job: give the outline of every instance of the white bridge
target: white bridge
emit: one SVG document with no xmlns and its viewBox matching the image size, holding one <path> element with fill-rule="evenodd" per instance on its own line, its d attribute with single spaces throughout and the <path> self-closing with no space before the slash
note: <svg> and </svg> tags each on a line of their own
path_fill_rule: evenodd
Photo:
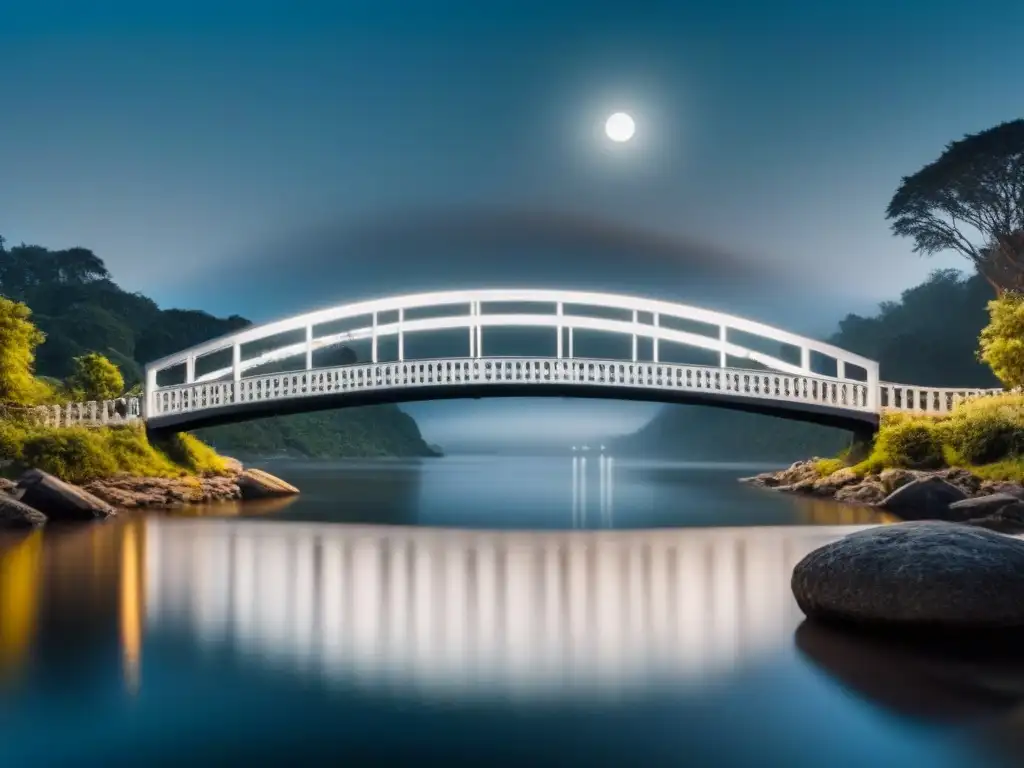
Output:
<svg viewBox="0 0 1024 768">
<path fill-rule="evenodd" d="M 374 403 L 491 396 L 572 396 L 706 404 L 783 416 L 864 432 L 875 429 L 882 410 L 947 413 L 958 399 L 998 390 L 930 388 L 879 382 L 878 363 L 835 346 L 743 318 L 685 305 L 615 294 L 553 290 L 499 289 L 423 293 L 347 304 L 246 328 L 147 364 L 144 398 L 123 400 L 121 404 L 74 404 L 45 412 L 50 423 L 104 423 L 145 418 L 147 429 L 179 431 L 267 416 Z M 537 355 L 486 354 L 492 336 L 508 329 L 548 329 Z M 455 332 L 464 348 L 453 355 L 408 356 L 407 349 L 429 335 Z M 367 342 L 370 350 L 361 363 L 353 359 L 318 361 L 317 357 Z M 619 355 L 608 352 L 616 343 L 622 346 Z"/>
</svg>

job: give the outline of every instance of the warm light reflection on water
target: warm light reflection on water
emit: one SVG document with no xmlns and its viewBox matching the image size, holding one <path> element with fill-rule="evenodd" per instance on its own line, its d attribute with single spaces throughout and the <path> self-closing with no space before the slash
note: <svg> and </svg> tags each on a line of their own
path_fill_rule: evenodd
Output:
<svg viewBox="0 0 1024 768">
<path fill-rule="evenodd" d="M 148 626 L 158 631 L 185 632 L 210 645 L 224 644 L 249 657 L 341 681 L 383 681 L 420 687 L 426 692 L 469 691 L 485 685 L 489 693 L 608 687 L 613 689 L 667 675 L 680 680 L 701 680 L 788 647 L 801 616 L 788 590 L 792 567 L 805 553 L 853 528 L 698 529 L 648 532 L 537 533 L 207 521 L 149 520 L 146 524 L 146 611 Z"/>
<path fill-rule="evenodd" d="M 19 668 L 24 664 L 32 643 L 37 619 L 42 553 L 42 531 L 37 531 L 27 535 L 19 541 L 0 549 L 0 675 L 5 681 L 16 675 Z"/>
</svg>

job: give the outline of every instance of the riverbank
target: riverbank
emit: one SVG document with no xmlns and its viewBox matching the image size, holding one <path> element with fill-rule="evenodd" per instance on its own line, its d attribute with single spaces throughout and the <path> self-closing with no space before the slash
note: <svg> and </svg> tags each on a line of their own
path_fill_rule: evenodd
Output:
<svg viewBox="0 0 1024 768">
<path fill-rule="evenodd" d="M 299 489 L 262 470 L 245 468 L 236 459 L 221 457 L 224 467 L 221 473 L 201 476 L 157 477 L 136 476 L 123 473 L 78 484 L 72 484 L 39 469 L 28 469 L 15 480 L 0 477 L 0 528 L 37 528 L 50 521 L 63 522 L 83 522 L 106 519 L 126 510 L 145 509 L 173 509 L 186 506 L 236 501 L 252 501 L 300 494 Z"/>
</svg>

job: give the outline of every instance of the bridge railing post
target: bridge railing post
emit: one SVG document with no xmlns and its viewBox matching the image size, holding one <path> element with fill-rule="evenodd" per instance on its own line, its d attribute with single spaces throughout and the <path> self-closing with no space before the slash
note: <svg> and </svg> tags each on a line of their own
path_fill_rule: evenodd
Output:
<svg viewBox="0 0 1024 768">
<path fill-rule="evenodd" d="M 631 359 L 634 363 L 638 361 L 638 335 L 635 329 L 634 330 L 631 337 L 632 347 Z M 632 315 L 632 321 L 635 327 L 639 321 L 639 315 L 637 310 L 633 310 Z"/>
<path fill-rule="evenodd" d="M 659 338 L 655 335 L 652 341 L 652 350 L 653 362 L 655 363 L 659 362 Z M 655 312 L 653 315 L 653 327 L 658 328 L 660 324 L 659 313 Z"/>
<path fill-rule="evenodd" d="M 403 330 L 404 314 L 404 308 L 398 308 L 397 329 L 397 353 L 399 362 L 404 362 L 404 334 Z"/>
<path fill-rule="evenodd" d="M 880 399 L 881 389 L 879 370 L 879 364 L 873 363 L 867 367 L 867 408 L 876 413 L 880 413 L 881 409 Z"/>
<path fill-rule="evenodd" d="M 371 363 L 378 363 L 378 314 L 375 310 L 372 314 L 371 341 Z"/>
<path fill-rule="evenodd" d="M 728 342 L 727 326 L 723 324 L 719 326 L 719 339 L 720 345 L 719 364 L 721 368 L 727 368 L 727 360 L 726 345 Z"/>
<path fill-rule="evenodd" d="M 145 371 L 145 376 L 143 404 L 143 418 L 149 418 L 155 414 L 156 403 L 157 377 L 157 370 L 154 368 L 147 367 Z M 105 423 L 106 418 L 106 412 L 104 407 L 102 418 Z"/>
<path fill-rule="evenodd" d="M 561 319 L 564 314 L 563 302 L 557 302 L 556 307 L 556 314 L 559 319 L 556 325 L 557 337 L 557 348 L 556 355 L 559 360 L 563 357 L 563 333 L 564 327 Z"/>
<path fill-rule="evenodd" d="M 306 346 L 305 351 L 305 366 L 307 371 L 312 370 L 313 368 L 313 328 L 312 324 L 307 324 L 305 330 L 305 342 Z"/>
</svg>

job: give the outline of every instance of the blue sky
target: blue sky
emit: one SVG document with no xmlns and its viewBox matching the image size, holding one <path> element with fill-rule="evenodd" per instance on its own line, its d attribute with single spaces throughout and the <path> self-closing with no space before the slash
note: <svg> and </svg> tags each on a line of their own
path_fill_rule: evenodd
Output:
<svg viewBox="0 0 1024 768">
<path fill-rule="evenodd" d="M 5 106 L 0 151 L 0 231 L 10 240 L 90 247 L 104 258 L 120 283 L 171 305 L 266 319 L 333 302 L 441 284 L 573 284 L 658 293 L 822 335 L 847 311 L 865 311 L 923 278 L 934 267 L 961 264 L 953 256 L 922 260 L 889 234 L 883 211 L 900 178 L 934 158 L 948 141 L 1018 116 L 1024 90 L 1021 54 L 1003 41 L 1008 30 L 1024 28 L 1024 4 L 1017 2 L 655 2 L 641 3 L 382 0 L 322 3 L 65 3 L 34 0 L 0 5 L 0 97 Z M 615 431 L 645 420 L 651 406 L 542 403 L 450 404 L 410 408 L 440 442 L 487 420 L 524 423 L 508 409 L 561 414 L 553 431 L 568 434 L 599 422 Z M 504 242 L 500 231 L 466 244 L 423 239 L 421 222 L 438 217 L 472 223 L 481 215 L 542 211 L 556 220 L 593 220 L 631 233 L 609 250 L 571 224 L 557 243 Z M 612 149 L 595 129 L 616 108 L 631 111 L 639 123 L 635 142 Z M 683 243 L 678 249 L 651 249 L 639 232 Z M 381 245 L 399 223 L 405 235 Z"/>
</svg>

